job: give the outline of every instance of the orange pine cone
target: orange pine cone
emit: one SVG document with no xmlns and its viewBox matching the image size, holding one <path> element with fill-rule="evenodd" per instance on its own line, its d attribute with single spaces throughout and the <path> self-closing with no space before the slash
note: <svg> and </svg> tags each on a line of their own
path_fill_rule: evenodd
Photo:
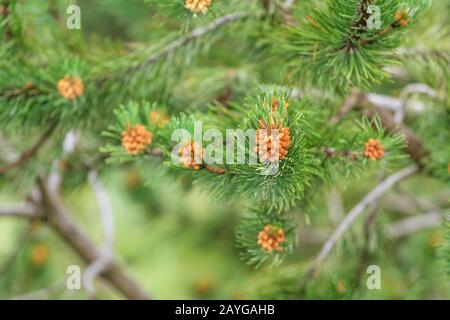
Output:
<svg viewBox="0 0 450 320">
<path fill-rule="evenodd" d="M 376 161 L 383 157 L 385 152 L 384 148 L 379 140 L 370 138 L 368 141 L 365 145 L 364 155 L 369 158 L 375 161 Z"/>
<path fill-rule="evenodd" d="M 46 263 L 48 259 L 49 254 L 47 246 L 43 244 L 37 244 L 32 247 L 31 252 L 31 259 L 34 265 L 36 266 L 40 266 Z"/>
<path fill-rule="evenodd" d="M 395 17 L 396 22 L 403 27 L 404 27 L 408 26 L 409 18 L 408 11 L 405 9 L 401 9 L 396 12 Z"/>
<path fill-rule="evenodd" d="M 179 148 L 178 153 L 180 158 L 179 159 L 183 166 L 187 168 L 191 168 L 197 170 L 199 170 L 203 161 L 203 151 L 200 145 L 193 141 L 189 142 L 189 141 L 183 145 Z"/>
<path fill-rule="evenodd" d="M 128 126 L 128 129 L 123 131 L 121 135 L 122 135 L 122 140 L 121 138 L 122 145 L 128 154 L 135 155 L 140 153 L 144 151 L 152 142 L 152 133 L 148 131 L 143 125 L 138 124 L 134 126 Z"/>
<path fill-rule="evenodd" d="M 258 243 L 264 251 L 270 252 L 274 251 L 283 251 L 283 248 L 279 245 L 285 241 L 285 237 L 284 230 L 275 226 L 271 225 L 266 225 L 263 230 L 259 232 L 258 237 Z"/>
<path fill-rule="evenodd" d="M 185 7 L 194 13 L 198 13 L 200 12 L 205 14 L 212 3 L 212 0 L 186 0 L 185 3 Z"/>
<path fill-rule="evenodd" d="M 84 91 L 84 86 L 80 78 L 79 77 L 75 77 L 69 76 L 66 75 L 63 79 L 59 80 L 57 85 L 58 91 L 60 95 L 67 99 L 72 100 L 76 99 L 78 97 L 82 96 Z"/>
<path fill-rule="evenodd" d="M 341 293 L 341 294 L 345 292 L 346 291 L 346 287 L 344 282 L 343 280 L 339 280 L 336 285 L 336 288 L 337 292 Z"/>
<path fill-rule="evenodd" d="M 256 151 L 259 157 L 261 162 L 274 162 L 279 160 L 283 160 L 287 155 L 291 143 L 290 136 L 290 129 L 287 127 L 278 127 L 273 123 L 268 127 L 263 119 L 260 122 L 262 128 L 256 131 Z"/>
</svg>

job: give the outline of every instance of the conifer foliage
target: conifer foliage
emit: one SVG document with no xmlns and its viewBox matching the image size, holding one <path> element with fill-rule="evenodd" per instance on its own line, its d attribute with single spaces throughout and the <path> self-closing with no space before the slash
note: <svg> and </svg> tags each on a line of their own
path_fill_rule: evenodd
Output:
<svg viewBox="0 0 450 320">
<path fill-rule="evenodd" d="M 60 181 L 57 190 L 74 190 L 90 182 L 94 171 L 109 173 L 136 165 L 149 186 L 162 181 L 199 188 L 213 205 L 239 204 L 246 208 L 235 229 L 235 241 L 243 261 L 258 268 L 270 265 L 274 271 L 288 257 L 295 267 L 295 275 L 273 283 L 274 291 L 293 297 L 329 297 L 312 280 L 336 244 L 347 243 L 345 219 L 333 222 L 337 232 L 326 237 L 324 246 L 315 260 L 302 257 L 305 228 L 315 229 L 331 218 L 323 214 L 323 197 L 332 187 L 344 191 L 346 186 L 361 183 L 362 187 L 349 201 L 357 222 L 361 211 L 380 211 L 379 197 L 388 190 L 378 193 L 377 184 L 392 177 L 404 167 L 413 166 L 416 173 L 450 191 L 450 30 L 448 22 L 450 6 L 443 1 L 419 0 L 334 0 L 321 1 L 242 0 L 134 0 L 147 12 L 127 22 L 133 24 L 131 41 L 112 40 L 96 36 L 83 22 L 81 30 L 69 30 L 66 25 L 66 10 L 69 0 L 32 1 L 0 0 L 0 112 L 1 184 L 19 189 L 24 195 L 31 194 L 36 180 L 48 180 L 50 192 L 52 181 Z M 362 256 L 360 263 L 375 256 L 373 243 L 377 238 L 376 252 L 386 252 L 389 229 L 393 240 L 404 229 L 387 228 L 391 218 L 385 218 L 376 226 L 367 219 L 366 225 L 354 227 L 367 232 L 353 244 L 359 248 L 337 253 L 344 256 Z M 440 259 L 450 268 L 447 236 Z M 369 194 L 363 199 L 367 184 L 375 188 L 375 199 Z M 49 253 L 35 249 L 36 263 Z M 446 204 L 433 206 L 444 219 Z M 70 148 L 71 135 L 79 137 L 76 147 Z M 124 291 L 128 297 L 140 297 L 137 291 Z M 45 199 L 45 185 L 37 183 L 42 193 L 39 199 Z M 305 272 L 305 260 L 314 272 Z M 79 1 L 83 18 L 85 1 Z M 343 293 L 343 283 L 334 292 Z M 421 37 L 428 33 L 432 34 L 422 42 Z M 371 229 L 379 236 L 370 238 Z"/>
</svg>

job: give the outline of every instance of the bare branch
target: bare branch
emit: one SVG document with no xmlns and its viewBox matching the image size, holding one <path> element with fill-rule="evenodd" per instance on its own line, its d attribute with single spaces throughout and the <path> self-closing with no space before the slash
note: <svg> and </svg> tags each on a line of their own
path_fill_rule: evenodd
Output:
<svg viewBox="0 0 450 320">
<path fill-rule="evenodd" d="M 332 188 L 326 198 L 328 213 L 333 223 L 336 224 L 341 220 L 344 215 L 344 208 L 343 204 L 342 197 L 339 191 L 334 188 Z"/>
<path fill-rule="evenodd" d="M 362 108 L 366 116 L 370 117 L 379 116 L 384 127 L 389 132 L 401 132 L 405 137 L 407 145 L 406 151 L 419 166 L 422 166 L 422 159 L 427 156 L 428 152 L 425 148 L 420 140 L 413 131 L 404 125 L 397 122 L 390 112 L 384 108 L 374 104 L 369 98 L 369 96 L 359 91 L 354 91 L 345 101 L 340 110 L 330 119 L 329 124 L 332 125 L 336 124 L 341 121 L 344 116 L 351 110 L 356 107 Z M 401 108 L 400 104 L 397 108 Z M 377 96 L 378 99 L 381 96 Z M 372 101 L 374 97 L 372 96 Z"/>
<path fill-rule="evenodd" d="M 295 2 L 295 0 L 285 0 L 285 2 L 281 4 L 282 7 L 286 9 L 291 9 L 292 5 L 293 6 Z"/>
<path fill-rule="evenodd" d="M 48 184 L 49 188 L 55 192 L 59 189 L 62 179 L 62 175 L 60 166 L 61 162 L 65 161 L 75 150 L 80 138 L 79 132 L 69 131 L 65 136 L 63 143 L 63 149 L 62 147 L 63 153 L 61 159 L 54 160 L 52 166 L 52 171 L 48 178 Z"/>
<path fill-rule="evenodd" d="M 32 158 L 38 151 L 56 128 L 56 124 L 52 124 L 54 125 L 51 125 L 31 147 L 23 152 L 16 160 L 0 168 L 0 175 L 4 174 L 8 171 L 22 164 Z"/>
<path fill-rule="evenodd" d="M 4 137 L 0 132 L 0 159 L 4 162 L 10 163 L 11 162 L 15 161 L 18 157 L 16 151 Z"/>
<path fill-rule="evenodd" d="M 12 298 L 12 300 L 45 300 L 51 298 L 52 295 L 57 293 L 62 290 L 65 289 L 65 282 L 66 284 L 65 278 L 64 280 L 60 280 L 55 282 L 51 284 L 46 288 L 40 289 L 39 290 L 23 294 L 20 295 Z"/>
<path fill-rule="evenodd" d="M 106 269 L 113 259 L 114 253 L 114 218 L 112 209 L 109 198 L 101 182 L 98 178 L 96 170 L 91 170 L 88 175 L 88 179 L 96 196 L 102 221 L 104 242 L 101 255 L 92 263 L 88 266 L 84 272 L 83 281 L 83 286 L 89 296 L 94 296 L 95 292 L 93 284 L 94 280 L 100 273 Z"/>
<path fill-rule="evenodd" d="M 370 192 L 348 213 L 325 243 L 312 265 L 306 273 L 305 280 L 315 274 L 319 267 L 328 256 L 335 246 L 337 242 L 341 237 L 349 228 L 356 219 L 364 213 L 365 209 L 371 204 L 376 202 L 380 197 L 383 194 L 390 189 L 393 185 L 417 172 L 419 168 L 415 165 L 412 165 L 395 173 L 384 180 L 379 184 Z"/>
<path fill-rule="evenodd" d="M 130 68 L 125 69 L 122 73 L 127 74 L 133 73 L 137 71 L 146 66 L 151 65 L 161 60 L 166 58 L 179 49 L 187 45 L 195 40 L 200 38 L 214 31 L 220 27 L 229 24 L 238 20 L 246 18 L 250 16 L 250 13 L 240 12 L 230 13 L 216 19 L 209 24 L 205 26 L 196 28 L 190 33 L 171 42 L 164 48 L 161 51 L 150 56 L 144 61 Z M 111 77 L 109 76 L 100 80 L 105 81 Z"/>
<path fill-rule="evenodd" d="M 442 214 L 438 212 L 431 212 L 425 214 L 403 219 L 388 226 L 385 231 L 386 235 L 390 238 L 395 239 L 406 236 L 412 233 L 423 230 L 435 227 L 441 223 L 443 219 Z"/>
<path fill-rule="evenodd" d="M 29 219 L 38 219 L 43 218 L 43 217 L 42 213 L 38 210 L 36 210 L 36 207 L 30 203 L 26 203 L 24 204 L 20 204 L 3 207 L 0 208 L 0 217 L 17 217 Z"/>
<path fill-rule="evenodd" d="M 323 228 L 317 228 L 313 229 L 309 228 L 301 228 L 298 232 L 298 239 L 297 241 L 303 245 L 320 245 L 324 243 L 328 238 L 330 236 L 331 230 Z"/>
<path fill-rule="evenodd" d="M 99 259 L 102 253 L 92 242 L 87 236 L 77 225 L 73 220 L 68 212 L 59 196 L 56 192 L 51 192 L 43 178 L 38 178 L 38 185 L 42 195 L 43 206 L 45 207 L 49 224 L 88 265 Z M 130 299 L 136 299 L 140 300 L 150 299 L 149 295 L 141 289 L 137 283 L 129 277 L 115 261 L 113 260 L 101 275 L 107 280 L 125 296 Z"/>
<path fill-rule="evenodd" d="M 384 127 L 388 132 L 398 132 L 402 133 L 405 137 L 407 145 L 406 147 L 406 151 L 416 163 L 420 166 L 422 166 L 422 161 L 428 154 L 428 150 L 425 149 L 422 142 L 416 135 L 412 130 L 404 125 L 397 123 L 391 114 L 385 110 L 373 106 L 366 109 L 365 113 L 368 117 L 379 116 Z"/>
</svg>

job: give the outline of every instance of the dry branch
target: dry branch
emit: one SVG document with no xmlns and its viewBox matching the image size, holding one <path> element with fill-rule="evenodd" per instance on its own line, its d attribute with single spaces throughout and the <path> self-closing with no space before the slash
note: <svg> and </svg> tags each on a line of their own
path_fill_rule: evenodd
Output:
<svg viewBox="0 0 450 320">
<path fill-rule="evenodd" d="M 58 194 L 50 191 L 44 179 L 38 178 L 38 185 L 41 192 L 42 204 L 45 209 L 47 219 L 49 224 L 86 263 L 90 264 L 99 259 L 102 253 L 87 236 L 77 225 L 65 208 Z M 136 299 L 141 300 L 150 299 L 149 295 L 141 289 L 137 283 L 129 277 L 117 263 L 113 261 L 108 266 L 101 275 L 113 285 L 119 291 L 126 297 L 130 299 Z"/>
<path fill-rule="evenodd" d="M 54 124 L 49 127 L 31 147 L 23 152 L 16 160 L 0 168 L 0 175 L 4 174 L 8 171 L 22 164 L 30 159 L 35 155 L 45 142 L 51 135 L 55 129 L 56 128 L 56 124 Z"/>
<path fill-rule="evenodd" d="M 315 275 L 319 268 L 334 248 L 337 242 L 350 227 L 354 221 L 364 213 L 366 208 L 371 204 L 375 203 L 379 198 L 395 184 L 417 172 L 418 168 L 415 164 L 399 171 L 385 179 L 380 183 L 359 202 L 346 216 L 341 222 L 325 243 L 312 265 L 308 270 L 305 277 L 305 280 Z"/>
</svg>

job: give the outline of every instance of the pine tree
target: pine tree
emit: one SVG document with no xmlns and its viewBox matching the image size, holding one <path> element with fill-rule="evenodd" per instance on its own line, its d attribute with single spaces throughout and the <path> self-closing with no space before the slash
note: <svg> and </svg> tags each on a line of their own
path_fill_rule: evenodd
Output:
<svg viewBox="0 0 450 320">
<path fill-rule="evenodd" d="M 148 294 L 123 270 L 114 257 L 111 205 L 100 178 L 123 168 L 136 168 L 147 185 L 182 183 L 186 188 L 199 187 L 213 205 L 238 204 L 246 207 L 235 231 L 235 242 L 243 260 L 257 269 L 270 266 L 270 298 L 305 298 L 365 297 L 363 276 L 367 266 L 385 258 L 390 244 L 411 233 L 443 223 L 446 204 L 432 203 L 433 211 L 414 220 L 393 221 L 395 214 L 385 214 L 382 197 L 410 176 L 418 186 L 424 178 L 448 193 L 450 181 L 450 31 L 448 21 L 450 5 L 444 1 L 418 0 L 329 0 L 325 1 L 239 0 L 135 0 L 129 9 L 119 1 L 99 1 L 99 5 L 123 8 L 123 27 L 109 26 L 119 37 L 111 40 L 85 31 L 109 25 L 101 20 L 95 26 L 83 25 L 88 1 L 80 1 L 82 30 L 66 28 L 68 0 L 30 1 L 0 0 L 0 66 L 1 182 L 4 188 L 21 193 L 26 200 L 17 207 L 0 209 L 0 215 L 26 217 L 34 224 L 39 221 L 55 229 L 86 263 L 89 271 L 83 281 L 87 294 L 95 294 L 92 282 L 100 273 L 128 298 L 149 298 Z M 73 222 L 63 203 L 68 192 L 75 193 L 89 184 L 97 195 L 104 231 L 104 248 L 98 248 Z M 330 189 L 348 194 L 349 213 L 335 221 L 324 213 L 323 202 Z M 304 258 L 306 235 L 323 225 L 334 226 L 313 256 Z M 36 264 L 47 258 L 45 246 L 37 244 L 32 253 Z M 333 257 L 338 268 L 333 275 L 319 273 Z M 445 246 L 439 259 L 450 268 Z M 344 188 L 357 184 L 362 187 L 352 195 Z"/>
</svg>

